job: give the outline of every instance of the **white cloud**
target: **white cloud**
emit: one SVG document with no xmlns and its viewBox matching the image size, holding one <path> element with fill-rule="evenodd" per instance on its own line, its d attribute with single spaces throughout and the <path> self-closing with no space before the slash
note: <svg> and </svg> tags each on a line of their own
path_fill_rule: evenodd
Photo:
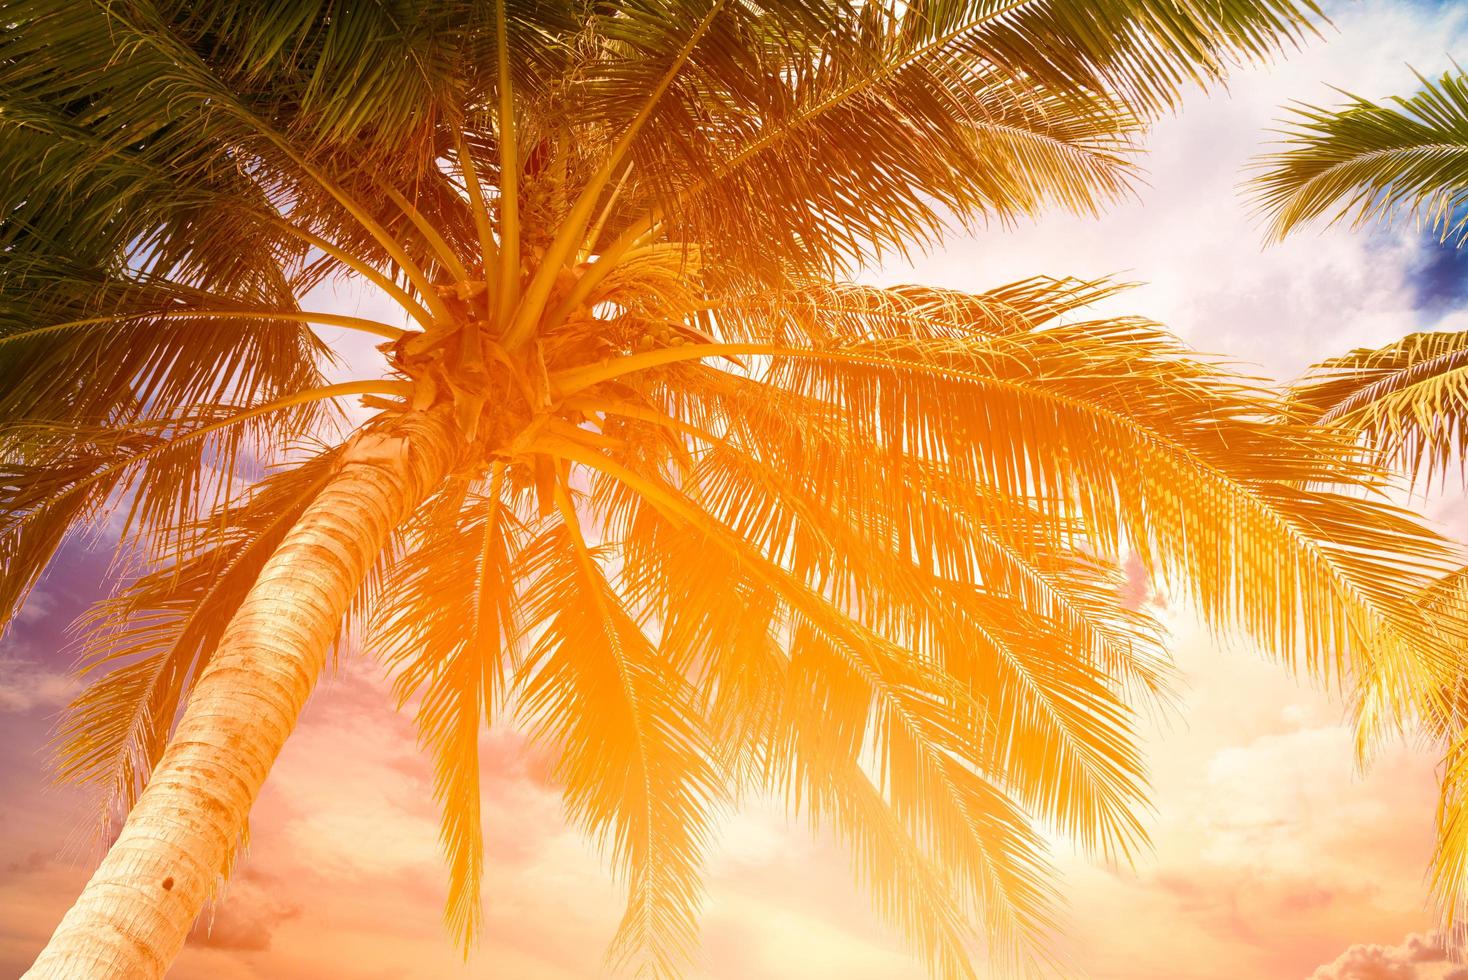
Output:
<svg viewBox="0 0 1468 980">
<path fill-rule="evenodd" d="M 1332 962 L 1321 966 L 1312 973 L 1309 980 L 1468 980 L 1468 967 L 1453 964 L 1449 959 L 1441 938 L 1437 933 L 1411 934 L 1399 945 L 1358 944 L 1350 947 Z"/>
<path fill-rule="evenodd" d="M 31 589 L 24 602 L 16 612 L 11 623 L 11 627 L 41 622 L 54 614 L 56 602 L 52 594 L 43 588 L 37 587 Z"/>
</svg>

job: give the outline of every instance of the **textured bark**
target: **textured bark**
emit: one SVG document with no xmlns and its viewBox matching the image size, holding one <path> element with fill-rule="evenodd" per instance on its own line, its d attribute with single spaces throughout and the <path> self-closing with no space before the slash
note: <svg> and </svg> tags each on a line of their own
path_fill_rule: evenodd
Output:
<svg viewBox="0 0 1468 980">
<path fill-rule="evenodd" d="M 238 609 L 196 687 L 167 750 L 100 866 L 25 978 L 63 980 L 161 977 L 176 957 L 244 829 L 248 813 L 317 680 L 346 611 L 393 528 L 405 519 L 451 465 L 455 440 L 440 413 L 407 418 L 392 436 L 368 436 L 351 447 L 340 470 L 285 538 Z"/>
</svg>

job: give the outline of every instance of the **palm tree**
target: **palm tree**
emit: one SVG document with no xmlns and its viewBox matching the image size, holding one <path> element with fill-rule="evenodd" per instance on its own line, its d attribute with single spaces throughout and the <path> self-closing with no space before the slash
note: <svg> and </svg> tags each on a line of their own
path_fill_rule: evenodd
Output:
<svg viewBox="0 0 1468 980">
<path fill-rule="evenodd" d="M 1402 712 L 1445 678 L 1451 645 L 1411 599 L 1452 561 L 1448 544 L 1376 495 L 1386 477 L 1323 429 L 1287 418 L 1277 397 L 1136 318 L 1087 318 L 1081 311 L 1117 287 L 1044 277 L 977 294 L 850 284 L 864 261 L 938 241 L 946 219 L 1010 221 L 1052 203 L 1095 210 L 1129 187 L 1132 137 L 1182 89 L 1302 37 L 1310 9 L 1289 0 L 863 3 L 642 0 L 614 5 L 503 0 L 388 4 L 5 0 L 0 8 L 0 604 L 11 614 L 65 537 L 112 517 L 131 573 L 88 617 L 82 667 L 91 680 L 57 733 L 60 774 L 98 788 L 122 823 L 111 849 L 28 977 L 158 977 L 243 843 L 249 810 L 334 645 L 355 625 L 387 663 L 433 757 L 450 879 L 447 925 L 467 945 L 479 927 L 480 843 L 477 737 L 486 718 L 511 717 L 553 750 L 569 816 L 608 851 L 630 894 L 614 958 L 644 975 L 675 976 L 694 944 L 702 859 L 722 810 L 764 792 L 845 839 L 876 904 L 940 976 L 974 976 L 977 946 L 1014 973 L 1045 963 L 1057 900 L 1042 834 L 1057 831 L 1107 860 L 1131 856 L 1146 843 L 1136 714 L 1169 688 L 1157 623 L 1119 601 L 1117 556 L 1130 551 L 1220 629 L 1242 633 L 1317 676 L 1348 673 Z M 381 374 L 328 384 L 328 346 L 311 326 L 359 330 L 382 340 Z M 398 306 L 397 323 L 312 308 L 315 287 L 351 280 Z M 355 426 L 338 406 L 359 396 L 371 415 Z"/>
<path fill-rule="evenodd" d="M 1284 149 L 1261 160 L 1255 188 L 1260 207 L 1273 218 L 1273 232 L 1279 238 L 1322 216 L 1356 223 L 1411 217 L 1461 248 L 1468 243 L 1468 74 L 1457 68 L 1434 81 L 1418 75 L 1423 88 L 1413 96 L 1379 104 L 1357 97 L 1339 110 L 1300 106 L 1289 121 Z M 1317 364 L 1293 386 L 1290 397 L 1293 414 L 1339 433 L 1347 443 L 1360 446 L 1373 462 L 1396 467 L 1429 490 L 1434 479 L 1445 482 L 1455 461 L 1468 460 L 1468 332 L 1416 332 L 1382 348 L 1360 348 Z M 1468 897 L 1468 731 L 1461 692 L 1420 719 L 1430 740 L 1447 748 L 1432 882 L 1448 927 L 1461 922 Z M 1468 607 L 1467 565 L 1440 578 L 1418 598 L 1428 614 L 1456 622 Z M 1379 717 L 1373 724 L 1403 724 L 1408 720 L 1369 703 L 1366 711 Z M 1462 667 L 1452 674 L 1448 689 L 1462 692 Z"/>
</svg>

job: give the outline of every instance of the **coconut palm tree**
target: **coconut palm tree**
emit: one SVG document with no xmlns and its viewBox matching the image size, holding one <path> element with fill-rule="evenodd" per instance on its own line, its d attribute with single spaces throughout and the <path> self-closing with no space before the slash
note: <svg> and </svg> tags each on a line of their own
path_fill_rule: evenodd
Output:
<svg viewBox="0 0 1468 980">
<path fill-rule="evenodd" d="M 1278 398 L 1139 319 L 1084 314 L 1116 286 L 1043 277 L 976 294 L 852 284 L 863 263 L 938 241 L 946 221 L 1011 221 L 1053 203 L 1092 211 L 1128 189 L 1133 136 L 1184 87 L 1299 39 L 1310 8 L 1284 0 L 843 3 L 836 0 L 637 0 L 616 4 L 451 0 L 396 4 L 4 0 L 0 15 L 0 604 L 11 614 L 66 537 L 109 521 L 130 572 L 87 619 L 81 667 L 90 681 L 57 732 L 60 774 L 100 789 L 121 824 L 110 850 L 28 977 L 158 977 L 242 846 L 249 809 L 334 647 L 353 629 L 387 665 L 433 759 L 450 881 L 446 922 L 466 945 L 478 929 L 481 849 L 477 741 L 486 719 L 512 719 L 553 751 L 569 817 L 604 847 L 629 891 L 613 957 L 642 975 L 675 976 L 694 945 L 702 860 L 724 809 L 764 792 L 845 839 L 876 904 L 939 976 L 975 976 L 977 951 L 1014 973 L 1045 964 L 1057 903 L 1044 835 L 1058 832 L 1106 860 L 1130 856 L 1146 843 L 1136 716 L 1169 685 L 1156 621 L 1121 601 L 1117 557 L 1129 552 L 1220 630 L 1243 634 L 1315 676 L 1350 675 L 1402 712 L 1442 685 L 1451 649 L 1411 597 L 1452 563 L 1449 545 L 1377 496 L 1384 474 L 1320 427 L 1285 418 Z M 323 326 L 380 340 L 383 370 L 333 382 Z M 346 281 L 400 312 L 384 320 L 322 307 L 326 289 Z"/>
<path fill-rule="evenodd" d="M 1461 248 L 1468 243 L 1468 74 L 1457 68 L 1434 81 L 1418 75 L 1423 87 L 1415 95 L 1379 104 L 1357 97 L 1340 109 L 1298 107 L 1288 122 L 1283 149 L 1261 160 L 1254 188 L 1261 208 L 1273 219 L 1272 233 L 1281 238 L 1319 217 L 1364 223 L 1410 218 Z M 1427 489 L 1436 480 L 1443 482 L 1468 447 L 1468 332 L 1416 332 L 1382 348 L 1360 348 L 1317 364 L 1292 387 L 1291 409 L 1299 418 L 1325 426 L 1361 448 L 1377 463 L 1394 466 Z M 1447 749 L 1433 884 L 1448 926 L 1461 922 L 1468 889 L 1468 747 L 1460 696 L 1424 718 L 1427 736 Z M 1424 592 L 1419 602 L 1431 615 L 1458 618 L 1468 606 L 1468 566 L 1449 573 Z M 1450 685 L 1461 691 L 1461 666 Z"/>
</svg>

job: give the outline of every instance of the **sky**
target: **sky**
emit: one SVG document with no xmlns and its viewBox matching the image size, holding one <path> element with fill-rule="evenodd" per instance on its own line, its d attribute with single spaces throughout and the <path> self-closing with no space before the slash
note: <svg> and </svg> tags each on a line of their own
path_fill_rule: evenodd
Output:
<svg viewBox="0 0 1468 980">
<path fill-rule="evenodd" d="M 1402 745 L 1385 749 L 1365 773 L 1357 769 L 1340 701 L 1297 680 L 1252 647 L 1207 634 L 1186 609 L 1154 594 L 1184 680 L 1178 708 L 1149 727 L 1153 849 L 1127 867 L 1100 867 L 1060 849 L 1071 961 L 1094 980 L 1468 980 L 1468 968 L 1449 965 L 1435 936 L 1424 874 L 1431 849 L 1437 759 Z M 1414 228 L 1312 231 L 1270 247 L 1239 189 L 1247 162 L 1263 150 L 1283 102 L 1335 103 L 1330 83 L 1373 98 L 1412 90 L 1412 67 L 1430 75 L 1468 57 L 1468 5 L 1366 1 L 1328 6 L 1335 27 L 1281 64 L 1236 73 L 1227 91 L 1191 97 L 1151 134 L 1145 186 L 1100 220 L 1050 214 L 1034 225 L 956 236 L 909 267 L 873 269 L 867 279 L 979 290 L 1036 274 L 1116 277 L 1142 284 L 1107 302 L 1107 311 L 1141 314 L 1166 324 L 1198 349 L 1228 355 L 1261 375 L 1288 380 L 1315 360 L 1359 346 L 1383 344 L 1415 329 L 1468 329 L 1468 253 L 1441 248 Z M 464 964 L 439 922 L 445 888 L 427 758 L 416 750 L 411 720 L 395 713 L 378 667 L 359 656 L 322 681 L 252 815 L 250 853 L 222 900 L 194 933 L 171 976 L 180 980 L 273 980 L 497 977 L 548 980 L 598 977 L 622 899 L 596 852 L 566 825 L 542 760 L 510 729 L 484 735 L 487 938 Z M 0 979 L 21 973 L 80 889 L 98 853 L 86 834 L 94 815 L 84 794 L 48 785 L 44 767 L 47 731 L 76 686 L 67 674 L 64 626 L 106 582 L 108 553 L 84 542 L 66 549 L 0 647 Z M 689 976 L 719 980 L 916 980 L 924 975 L 854 885 L 844 853 L 767 804 L 730 818 L 710 862 L 701 959 Z M 1448 531 L 1468 539 L 1468 493 L 1450 492 L 1423 506 Z M 326 304 L 349 313 L 366 300 L 329 294 Z"/>
</svg>

